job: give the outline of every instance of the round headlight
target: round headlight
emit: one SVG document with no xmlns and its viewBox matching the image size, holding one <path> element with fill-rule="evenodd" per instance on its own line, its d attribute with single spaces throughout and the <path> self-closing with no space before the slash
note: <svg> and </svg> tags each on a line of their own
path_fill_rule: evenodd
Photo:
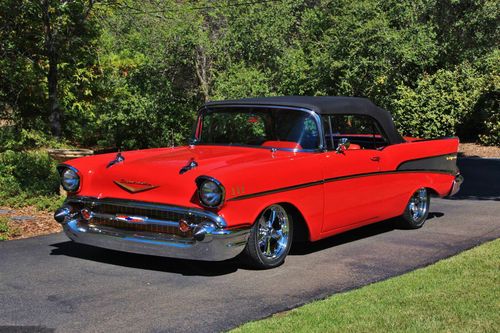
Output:
<svg viewBox="0 0 500 333">
<path fill-rule="evenodd" d="M 199 184 L 199 197 L 202 204 L 208 207 L 217 207 L 221 205 L 224 199 L 224 190 L 221 184 L 217 181 L 213 179 L 202 180 Z"/>
<path fill-rule="evenodd" d="M 73 192 L 77 191 L 80 185 L 80 178 L 75 170 L 74 170 L 70 168 L 66 168 L 62 173 L 61 178 L 61 184 L 64 189 L 65 190 L 69 192 Z"/>
</svg>

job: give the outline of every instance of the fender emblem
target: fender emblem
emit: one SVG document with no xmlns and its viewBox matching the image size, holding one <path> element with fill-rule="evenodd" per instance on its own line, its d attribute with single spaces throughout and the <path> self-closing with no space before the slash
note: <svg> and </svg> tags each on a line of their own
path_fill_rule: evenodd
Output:
<svg viewBox="0 0 500 333">
<path fill-rule="evenodd" d="M 140 223 L 145 222 L 146 218 L 134 216 L 116 215 L 115 218 L 115 220 L 121 221 L 129 223 Z"/>
<path fill-rule="evenodd" d="M 130 181 L 122 179 L 119 181 L 114 180 L 114 183 L 123 189 L 131 193 L 136 193 L 145 191 L 153 189 L 158 187 L 157 185 L 153 185 L 145 182 L 131 181 Z"/>
</svg>

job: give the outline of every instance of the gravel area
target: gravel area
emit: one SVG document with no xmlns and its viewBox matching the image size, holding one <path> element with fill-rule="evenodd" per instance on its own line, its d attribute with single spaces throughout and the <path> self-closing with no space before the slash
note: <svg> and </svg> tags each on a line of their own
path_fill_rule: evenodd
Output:
<svg viewBox="0 0 500 333">
<path fill-rule="evenodd" d="M 484 146 L 473 143 L 460 143 L 459 150 L 459 156 L 464 157 L 470 157 L 491 158 L 500 158 L 500 146 Z"/>
<path fill-rule="evenodd" d="M 19 239 L 42 235 L 63 231 L 61 227 L 53 218 L 53 212 L 44 211 L 40 211 L 34 207 L 14 208 L 0 206 L 0 217 L 8 218 L 8 224 L 11 231 L 8 239 Z"/>
</svg>

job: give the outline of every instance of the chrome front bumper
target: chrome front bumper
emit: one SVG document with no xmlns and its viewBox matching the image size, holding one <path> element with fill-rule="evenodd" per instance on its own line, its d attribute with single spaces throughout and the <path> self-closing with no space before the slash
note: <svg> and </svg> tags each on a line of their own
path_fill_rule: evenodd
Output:
<svg viewBox="0 0 500 333">
<path fill-rule="evenodd" d="M 62 226 L 68 237 L 75 242 L 115 250 L 134 253 L 167 257 L 208 261 L 221 261 L 235 257 L 242 252 L 246 244 L 250 229 L 227 230 L 221 229 L 207 235 L 203 241 L 173 239 L 163 239 L 157 236 L 140 234 L 124 231 L 100 229 L 79 225 L 77 220 L 72 220 Z"/>
<path fill-rule="evenodd" d="M 188 208 L 176 207 L 165 205 L 156 205 L 134 202 L 112 201 L 112 204 L 139 207 L 146 207 L 171 211 L 175 209 L 177 213 L 182 212 L 188 213 L 192 216 L 196 214 L 206 220 L 206 224 L 200 223 L 203 228 L 203 237 L 192 236 L 188 237 L 182 237 L 178 235 L 148 231 L 126 230 L 107 225 L 95 225 L 83 219 L 76 209 L 61 223 L 64 231 L 69 238 L 78 243 L 126 252 L 175 258 L 209 261 L 220 261 L 236 257 L 245 248 L 250 232 L 250 227 L 233 229 L 227 227 L 225 221 L 217 215 L 205 211 Z M 97 207 L 101 204 L 110 205 L 109 199 L 103 202 L 99 199 L 79 198 L 77 200 L 71 199 L 66 202 L 67 205 L 83 204 Z M 172 221 L 160 221 L 152 219 L 148 222 L 172 224 Z"/>
</svg>

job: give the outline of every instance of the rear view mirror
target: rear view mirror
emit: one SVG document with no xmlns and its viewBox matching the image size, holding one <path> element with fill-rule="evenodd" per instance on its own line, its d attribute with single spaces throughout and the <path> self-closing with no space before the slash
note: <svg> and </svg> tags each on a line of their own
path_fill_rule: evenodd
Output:
<svg viewBox="0 0 500 333">
<path fill-rule="evenodd" d="M 342 138 L 338 140 L 340 141 L 339 142 L 336 151 L 337 153 L 341 153 L 343 154 L 348 148 L 349 150 L 350 145 L 350 141 L 346 138 Z"/>
</svg>

